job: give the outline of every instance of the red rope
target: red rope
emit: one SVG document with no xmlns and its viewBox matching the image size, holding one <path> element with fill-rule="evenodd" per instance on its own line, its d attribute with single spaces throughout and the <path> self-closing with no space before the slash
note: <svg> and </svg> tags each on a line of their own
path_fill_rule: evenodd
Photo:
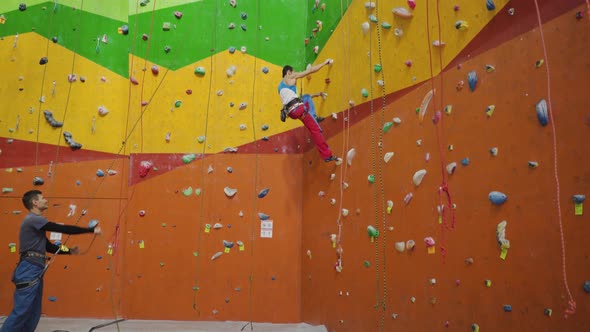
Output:
<svg viewBox="0 0 590 332">
<path fill-rule="evenodd" d="M 574 314 L 576 310 L 576 304 L 571 293 L 567 280 L 565 244 L 560 201 L 560 184 L 558 175 L 557 148 L 557 141 L 551 101 L 551 86 L 549 62 L 543 30 L 541 16 L 537 0 L 534 0 L 536 8 L 538 22 L 546 69 L 547 85 L 548 114 L 552 128 L 554 167 L 554 173 L 556 185 L 556 200 L 560 233 L 563 280 L 568 297 L 568 307 L 565 311 L 565 317 L 567 318 L 569 314 Z"/>
<path fill-rule="evenodd" d="M 452 220 L 450 229 L 454 229 L 455 225 L 455 216 L 453 210 L 453 206 L 451 194 L 448 186 L 446 170 L 445 164 L 444 149 L 442 142 L 445 141 L 444 128 L 444 117 L 440 117 L 440 129 L 438 123 L 435 126 L 441 164 L 441 168 L 442 182 L 439 189 L 439 202 L 441 221 L 441 235 L 440 244 L 441 254 L 444 258 L 446 254 L 445 239 L 445 228 L 449 228 L 447 221 L 447 211 L 449 211 L 451 219 Z M 426 3 L 427 38 L 429 43 L 430 73 L 430 79 L 432 88 L 434 91 L 434 74 L 432 62 L 432 55 L 430 33 L 429 10 L 428 0 Z M 439 93 L 441 94 L 440 103 L 438 106 L 439 110 L 443 108 L 443 91 L 444 87 L 443 72 L 443 67 L 442 52 L 439 52 L 440 80 L 440 86 Z M 441 23 L 439 5 L 439 1 L 437 0 L 437 5 L 436 9 L 438 29 L 438 39 L 442 44 L 441 27 Z M 446 195 L 447 205 L 446 210 L 444 207 L 444 195 Z M 436 109 L 437 106 L 436 99 L 432 102 Z M 436 98 L 435 94 L 432 98 Z"/>
</svg>

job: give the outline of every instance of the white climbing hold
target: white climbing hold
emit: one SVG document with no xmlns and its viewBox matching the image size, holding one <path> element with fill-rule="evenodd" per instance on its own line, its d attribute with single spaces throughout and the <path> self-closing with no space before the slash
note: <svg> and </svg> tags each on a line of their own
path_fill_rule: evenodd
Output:
<svg viewBox="0 0 590 332">
<path fill-rule="evenodd" d="M 228 187 L 225 187 L 224 190 L 224 192 L 226 196 L 231 198 L 231 197 L 235 196 L 235 195 L 238 191 L 237 189 Z"/>
<path fill-rule="evenodd" d="M 446 167 L 447 172 L 452 175 L 454 172 L 457 166 L 457 164 L 456 162 L 453 162 L 449 163 Z"/>
<path fill-rule="evenodd" d="M 238 215 L 240 216 L 238 217 L 243 217 L 244 215 L 243 211 L 241 210 L 240 210 Z"/>
<path fill-rule="evenodd" d="M 443 42 L 439 40 L 436 40 L 432 42 L 433 46 L 436 47 L 444 47 L 446 44 Z"/>
<path fill-rule="evenodd" d="M 421 169 L 414 174 L 413 179 L 415 186 L 419 186 L 423 180 L 423 179 L 427 172 L 425 169 Z"/>
<path fill-rule="evenodd" d="M 240 124 L 239 128 L 242 132 L 243 131 L 247 129 L 247 126 L 244 124 Z"/>
<path fill-rule="evenodd" d="M 394 117 L 393 119 L 393 123 L 396 124 L 401 124 L 402 120 L 398 117 Z"/>
<path fill-rule="evenodd" d="M 395 248 L 398 252 L 403 253 L 405 250 L 405 242 L 401 241 L 402 242 L 396 242 L 395 244 Z"/>
<path fill-rule="evenodd" d="M 228 77 L 233 77 L 235 75 L 236 71 L 236 67 L 232 65 L 232 66 L 229 67 L 226 71 L 227 78 Z"/>
<path fill-rule="evenodd" d="M 336 203 L 336 199 L 334 198 L 333 197 L 330 201 L 331 206 L 332 205 L 335 205 Z"/>
<path fill-rule="evenodd" d="M 331 115 L 332 119 L 336 120 L 338 117 L 337 113 L 332 113 Z"/>
<path fill-rule="evenodd" d="M 222 256 L 223 253 L 222 252 L 218 252 L 214 254 L 211 258 L 211 260 L 214 260 Z"/>
<path fill-rule="evenodd" d="M 341 165 L 343 160 L 341 159 L 343 158 L 337 158 L 335 161 L 335 165 L 339 166 L 340 165 Z"/>
<path fill-rule="evenodd" d="M 336 174 L 334 173 L 333 172 L 330 176 L 330 180 L 332 180 L 332 181 L 336 178 Z"/>
<path fill-rule="evenodd" d="M 247 50 L 246 46 L 243 46 L 241 47 L 241 51 L 244 55 L 247 51 Z"/>
<path fill-rule="evenodd" d="M 361 24 L 361 28 L 363 32 L 363 34 L 365 34 L 366 35 L 369 31 L 370 30 L 370 26 L 369 22 L 364 22 Z"/>
<path fill-rule="evenodd" d="M 389 152 L 385 153 L 383 158 L 385 163 L 388 163 L 393 156 L 394 156 L 394 152 Z"/>
<path fill-rule="evenodd" d="M 215 223 L 213 227 L 213 229 L 219 229 L 223 228 L 223 225 L 220 223 Z"/>
<path fill-rule="evenodd" d="M 364 6 L 366 6 L 364 7 L 368 9 L 372 9 L 376 8 L 375 2 L 369 1 L 371 2 L 366 2 Z"/>
<path fill-rule="evenodd" d="M 208 174 L 212 173 L 213 172 L 213 168 L 212 165 L 209 165 L 208 170 Z"/>
<path fill-rule="evenodd" d="M 346 217 L 347 215 L 348 217 L 349 211 L 349 210 L 344 208 L 342 210 L 342 216 Z"/>
<path fill-rule="evenodd" d="M 348 151 L 347 156 L 347 162 L 348 166 L 351 166 L 352 162 L 352 161 L 356 155 L 356 150 L 353 148 L 352 148 Z"/>
<path fill-rule="evenodd" d="M 399 17 L 404 18 L 412 18 L 413 16 L 414 15 L 405 8 L 401 7 L 397 7 L 392 10 L 393 14 Z"/>
<path fill-rule="evenodd" d="M 346 182 L 342 182 L 342 186 L 345 191 L 349 186 L 350 185 Z"/>
<path fill-rule="evenodd" d="M 100 116 L 104 116 L 108 114 L 109 113 L 108 109 L 105 108 L 107 107 L 101 106 L 98 107 L 98 112 Z"/>
</svg>

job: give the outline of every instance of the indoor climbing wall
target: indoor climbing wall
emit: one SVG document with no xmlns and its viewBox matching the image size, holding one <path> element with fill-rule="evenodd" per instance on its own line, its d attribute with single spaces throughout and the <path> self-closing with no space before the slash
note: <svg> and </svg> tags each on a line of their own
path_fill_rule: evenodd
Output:
<svg viewBox="0 0 590 332">
<path fill-rule="evenodd" d="M 98 219 L 104 235 L 50 236 L 54 239 L 81 247 L 82 256 L 55 258 L 46 276 L 43 312 L 49 316 L 194 320 L 237 320 L 325 324 L 329 331 L 418 331 L 449 328 L 465 330 L 582 330 L 590 325 L 587 317 L 590 273 L 584 239 L 590 231 L 583 204 L 589 190 L 587 89 L 590 28 L 584 0 L 324 1 L 256 0 L 90 0 L 32 1 L 10 0 L 0 2 L 0 94 L 5 102 L 0 111 L 0 175 L 2 223 L 0 262 L 0 315 L 9 313 L 12 303 L 11 271 L 18 260 L 18 228 L 26 212 L 19 200 L 25 191 L 37 187 L 50 199 L 49 220 L 85 226 Z M 300 82 L 300 93 L 326 92 L 328 97 L 314 99 L 328 143 L 342 162 L 324 164 L 299 121 L 280 122 L 277 89 L 283 65 L 290 64 L 299 72 L 328 58 L 335 62 Z"/>
<path fill-rule="evenodd" d="M 376 1 L 376 7 L 367 2 L 354 2 L 320 55 L 337 59 L 330 71 L 317 73 L 309 82 L 309 91 L 325 90 L 330 95 L 319 111 L 328 118 L 321 124 L 330 144 L 344 160 L 341 166 L 317 164 L 315 150 L 304 153 L 302 288 L 303 321 L 326 324 L 329 331 L 431 331 L 449 329 L 464 331 L 530 331 L 585 330 L 590 326 L 587 316 L 590 271 L 585 240 L 590 230 L 583 203 L 590 187 L 588 168 L 588 95 L 588 62 L 590 30 L 584 1 L 538 1 L 543 30 L 539 28 L 535 1 L 481 1 Z M 548 91 L 548 73 L 552 84 Z"/>
</svg>

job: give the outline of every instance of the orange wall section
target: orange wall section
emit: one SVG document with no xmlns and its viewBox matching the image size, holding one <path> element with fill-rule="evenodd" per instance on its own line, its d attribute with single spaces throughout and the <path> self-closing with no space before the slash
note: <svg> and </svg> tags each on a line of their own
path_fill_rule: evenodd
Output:
<svg viewBox="0 0 590 332">
<path fill-rule="evenodd" d="M 564 233 L 566 249 L 568 284 L 577 303 L 577 312 L 566 320 L 567 297 L 562 279 L 561 243 L 555 200 L 556 190 L 553 169 L 553 152 L 551 126 L 542 127 L 537 119 L 534 105 L 542 98 L 547 98 L 545 67 L 535 68 L 535 61 L 543 57 L 537 28 L 462 63 L 460 69 L 453 67 L 434 79 L 438 91 L 443 80 L 443 92 L 435 95 L 421 124 L 415 111 L 432 84 L 428 81 L 388 104 L 384 113 L 384 122 L 399 116 L 403 122 L 382 135 L 383 152 L 396 152 L 389 164 L 381 161 L 376 148 L 382 128 L 380 102 L 374 105 L 375 116 L 361 120 L 347 130 L 332 137 L 328 142 L 336 152 L 355 147 L 356 155 L 351 166 L 334 167 L 319 165 L 304 167 L 303 253 L 310 249 L 311 258 L 302 254 L 303 318 L 305 322 L 326 324 L 329 331 L 426 331 L 443 329 L 447 321 L 452 329 L 469 330 L 474 322 L 484 331 L 525 331 L 588 330 L 588 296 L 581 287 L 590 274 L 586 239 L 590 231 L 588 214 L 574 216 L 573 194 L 587 194 L 590 188 L 587 169 L 589 163 L 587 111 L 588 61 L 588 24 L 573 19 L 579 7 L 543 25 L 551 72 L 553 113 L 555 117 Z M 438 222 L 439 187 L 441 183 L 441 153 L 447 163 L 458 162 L 457 170 L 447 178 L 455 209 L 455 227 L 441 228 Z M 331 243 L 330 234 L 338 234 L 337 222 L 341 206 L 351 213 L 342 219 L 343 272 L 339 273 L 334 270 L 337 254 Z M 496 238 L 496 225 L 503 220 L 507 221 L 506 237 L 511 244 L 506 260 L 502 260 Z M 434 112 L 452 104 L 452 114 L 444 116 L 438 127 L 444 127 L 440 154 L 436 129 L 431 120 Z M 472 69 L 477 71 L 480 82 L 472 93 L 467 85 L 459 92 L 455 87 Z M 508 201 L 501 206 L 493 206 L 486 196 L 495 189 L 508 194 Z M 397 241 L 416 240 L 416 250 L 399 254 L 394 246 Z M 413 173 L 423 168 L 428 172 L 419 188 L 412 183 Z M 435 254 L 428 254 L 423 239 L 431 235 L 437 243 Z M 374 225 L 382 233 L 373 244 L 367 233 L 368 225 Z M 348 116 L 361 116 L 371 111 L 367 103 L 358 107 Z M 372 185 L 366 180 L 369 174 L 379 175 L 379 168 L 383 174 L 382 187 L 379 178 Z M 387 199 L 394 202 L 392 213 L 383 215 L 382 207 Z M 323 125 L 340 127 L 346 112 L 337 120 Z M 492 103 L 497 106 L 489 119 L 484 110 Z M 413 198 L 407 206 L 403 200 L 407 192 L 413 192 Z M 539 168 L 530 169 L 526 163 L 531 160 L 539 162 Z M 495 65 L 496 72 L 485 73 L 485 64 Z M 499 147 L 498 157 L 492 157 L 488 151 L 493 147 Z M 308 151 L 304 160 L 315 159 L 317 152 Z M 470 157 L 470 166 L 461 166 L 460 160 Z M 545 307 L 553 310 L 552 318 L 544 315 Z M 512 313 L 502 311 L 505 304 L 512 305 Z M 564 36 L 568 36 L 568 48 L 562 47 Z M 469 256 L 475 260 L 473 265 L 464 263 Z M 486 279 L 493 281 L 489 289 L 483 284 Z M 341 193 L 341 182 L 349 184 Z M 327 193 L 322 199 L 317 195 L 320 191 Z M 425 160 L 425 153 L 430 153 L 430 161 Z M 332 172 L 337 177 L 330 182 Z"/>
</svg>

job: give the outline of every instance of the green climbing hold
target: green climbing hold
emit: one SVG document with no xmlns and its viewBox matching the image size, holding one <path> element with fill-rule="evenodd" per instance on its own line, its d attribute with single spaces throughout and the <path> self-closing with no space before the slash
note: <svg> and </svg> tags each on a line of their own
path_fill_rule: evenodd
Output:
<svg viewBox="0 0 590 332">
<path fill-rule="evenodd" d="M 197 139 L 198 143 L 203 143 L 205 140 L 205 136 L 199 136 Z"/>
<path fill-rule="evenodd" d="M 374 67 L 375 72 L 377 73 L 381 72 L 382 68 L 381 64 L 375 64 Z"/>
<path fill-rule="evenodd" d="M 198 291 L 199 289 L 199 287 L 197 286 L 193 286 L 192 289 L 194 291 Z"/>
<path fill-rule="evenodd" d="M 176 100 L 178 101 L 175 101 L 175 107 L 178 108 L 181 106 L 182 102 L 180 100 Z"/>
<path fill-rule="evenodd" d="M 393 125 L 393 122 L 386 122 L 383 127 L 383 132 L 386 133 L 388 132 Z"/>
<path fill-rule="evenodd" d="M 201 190 L 202 189 L 199 188 L 195 189 L 195 194 L 196 196 L 200 196 L 201 194 Z"/>
<path fill-rule="evenodd" d="M 362 96 L 366 98 L 367 97 L 369 96 L 367 89 L 363 88 L 361 91 Z"/>
<path fill-rule="evenodd" d="M 368 235 L 373 238 L 375 238 L 379 236 L 379 231 L 374 227 L 370 225 L 370 226 L 367 227 Z"/>
<path fill-rule="evenodd" d="M 187 197 L 191 195 L 193 191 L 193 188 L 189 186 L 189 187 L 183 190 L 183 195 Z"/>
<path fill-rule="evenodd" d="M 371 174 L 371 175 L 368 176 L 368 182 L 370 183 L 374 183 L 375 181 L 375 176 Z"/>
<path fill-rule="evenodd" d="M 205 75 L 206 70 L 205 69 L 204 67 L 197 67 L 194 72 L 196 74 L 201 76 Z"/>
<path fill-rule="evenodd" d="M 182 157 L 182 161 L 186 164 L 187 164 L 195 160 L 196 159 L 196 155 L 192 153 L 190 154 L 186 154 Z"/>
<path fill-rule="evenodd" d="M 369 261 L 365 261 L 364 264 L 364 266 L 368 268 L 369 266 L 370 268 L 370 262 Z"/>
<path fill-rule="evenodd" d="M 419 107 L 415 109 L 416 114 L 419 114 L 420 112 L 420 107 Z"/>
<path fill-rule="evenodd" d="M 382 22 L 381 26 L 382 26 L 383 29 L 389 29 L 393 26 L 387 22 Z"/>
</svg>

